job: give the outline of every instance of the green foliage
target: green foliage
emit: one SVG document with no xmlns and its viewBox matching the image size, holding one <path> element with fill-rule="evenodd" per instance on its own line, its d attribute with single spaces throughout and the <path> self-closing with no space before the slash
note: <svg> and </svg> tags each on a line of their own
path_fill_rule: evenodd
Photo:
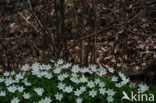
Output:
<svg viewBox="0 0 156 103">
<path fill-rule="evenodd" d="M 128 80 L 121 71 L 117 72 L 119 73 L 119 78 L 123 79 L 123 81 L 113 79 L 113 77 L 105 78 L 102 77 L 98 75 L 94 76 L 87 77 L 82 74 L 76 74 L 76 69 L 80 69 L 77 67 L 79 66 L 73 65 L 71 71 L 66 70 L 71 66 L 68 64 L 63 65 L 63 61 L 59 60 L 52 69 L 50 65 L 41 65 L 37 63 L 34 63 L 30 68 L 27 64 L 22 67 L 22 71 L 20 71 L 4 72 L 0 79 L 0 86 L 1 84 L 0 93 L 0 99 L 1 103 L 8 103 L 13 100 L 14 97 L 18 97 L 18 100 L 22 103 L 33 103 L 34 101 L 40 103 L 44 101 L 43 98 L 50 98 L 51 101 L 55 103 L 80 103 L 82 102 L 77 102 L 77 99 L 80 98 L 82 99 L 83 103 L 108 103 L 108 97 L 112 98 L 112 102 L 115 103 L 130 103 L 132 102 L 126 100 L 122 101 L 120 100 L 123 96 L 122 92 L 124 91 L 129 95 L 131 95 L 131 92 L 137 93 L 138 92 L 138 88 L 130 86 L 131 83 Z M 146 91 L 145 86 L 143 90 L 145 90 L 144 94 L 145 93 L 149 94 L 153 93 L 156 94 L 154 91 L 156 91 L 156 86 L 152 86 L 151 90 Z M 58 93 L 63 96 L 62 97 L 59 101 L 56 97 L 57 92 Z M 24 95 L 24 94 L 29 92 L 30 96 L 27 100 Z M 96 71 L 97 72 L 95 68 L 97 66 L 93 65 L 89 69 L 91 68 L 92 71 Z M 122 87 L 117 87 L 116 84 L 121 82 L 122 83 Z M 111 68 L 107 70 L 111 73 L 115 71 Z M 100 89 L 104 89 L 105 91 L 103 95 L 101 91 L 100 93 Z M 79 95 L 77 93 L 76 95 L 76 90 L 81 91 Z M 60 82 L 64 85 L 61 90 Z M 38 88 L 41 89 L 42 87 L 43 91 L 39 90 L 34 90 Z M 3 90 L 7 93 L 3 96 Z M 97 93 L 93 94 L 90 92 L 93 91 Z M 15 89 L 15 92 L 13 88 L 12 88 L 14 85 Z M 101 83 L 105 83 L 102 86 Z M 83 86 L 86 89 L 82 89 Z M 21 87 L 24 89 L 19 89 Z M 38 92 L 40 93 L 42 94 L 38 94 Z M 51 102 L 47 102 L 45 103 L 49 103 Z M 11 88 L 13 89 L 8 89 Z"/>
</svg>

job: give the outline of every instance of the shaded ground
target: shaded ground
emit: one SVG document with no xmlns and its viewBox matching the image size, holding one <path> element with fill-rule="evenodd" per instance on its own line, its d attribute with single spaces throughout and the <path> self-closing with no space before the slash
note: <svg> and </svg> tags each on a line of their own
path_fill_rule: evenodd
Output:
<svg viewBox="0 0 156 103">
<path fill-rule="evenodd" d="M 96 32 L 100 31 L 110 26 L 107 30 L 97 35 L 96 44 L 96 48 L 97 56 L 96 61 L 93 62 L 92 57 L 93 43 L 93 39 L 90 39 L 91 42 L 89 46 L 89 39 L 85 39 L 84 43 L 86 48 L 89 48 L 85 52 L 88 64 L 96 63 L 100 63 L 106 68 L 111 67 L 118 68 L 122 68 L 128 74 L 135 74 L 139 73 L 150 66 L 152 64 L 156 62 L 156 8 L 156 2 L 153 0 L 138 0 L 118 1 L 120 0 L 105 1 L 101 0 L 96 3 L 97 7 L 96 9 L 97 13 L 97 18 Z M 50 59 L 56 59 L 51 54 L 49 44 L 45 44 L 42 33 L 40 34 L 41 31 L 37 22 L 27 8 L 26 3 L 21 2 L 18 6 L 10 4 L 0 4 L 0 41 L 1 39 L 0 51 L 1 61 L 0 68 L 3 69 L 8 66 L 9 62 L 9 66 L 15 68 L 20 68 L 22 63 L 23 64 L 27 63 L 31 64 L 36 61 L 48 63 Z M 55 18 L 55 14 L 53 2 L 49 1 L 46 7 L 40 3 L 39 3 L 34 6 L 36 13 L 38 17 L 43 23 L 46 29 L 51 33 L 52 32 L 56 36 Z M 75 32 L 69 21 L 73 20 L 71 11 L 73 7 L 70 3 L 66 5 L 65 16 L 65 22 L 67 47 L 70 47 L 76 41 L 82 38 L 79 33 L 80 29 L 81 31 L 80 25 L 77 25 L 77 28 Z M 80 43 L 79 43 L 68 51 L 68 59 L 67 61 L 75 63 L 80 63 Z M 85 17 L 86 21 L 85 30 L 86 33 L 85 36 L 89 35 L 93 33 L 93 25 L 92 14 L 87 14 Z M 78 8 L 75 10 L 79 13 L 75 13 L 76 17 L 73 19 L 77 18 L 80 23 L 82 17 L 78 15 L 82 8 Z M 92 9 L 89 9 L 88 12 L 92 11 Z M 90 6 L 90 3 L 87 4 Z"/>
</svg>

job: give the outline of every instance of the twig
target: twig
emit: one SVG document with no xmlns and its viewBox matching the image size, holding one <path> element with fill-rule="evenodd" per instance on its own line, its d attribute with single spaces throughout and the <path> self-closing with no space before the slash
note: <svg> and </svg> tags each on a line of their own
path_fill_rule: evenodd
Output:
<svg viewBox="0 0 156 103">
<path fill-rule="evenodd" d="M 55 52 L 56 49 L 53 35 L 49 34 L 47 30 L 46 30 L 41 22 L 36 15 L 35 12 L 34 13 L 32 7 L 31 2 L 32 1 L 28 0 L 29 8 L 32 14 L 35 18 L 38 24 L 42 31 L 45 35 L 48 35 L 54 49 Z"/>
<path fill-rule="evenodd" d="M 41 33 L 35 26 L 31 23 L 19 12 L 17 14 L 21 17 L 22 17 L 23 20 L 25 20 L 25 22 L 31 26 L 35 31 Z"/>
<path fill-rule="evenodd" d="M 125 23 L 124 24 L 130 23 L 132 21 L 141 15 L 145 13 L 148 13 L 156 11 L 155 9 L 153 10 L 145 11 L 143 10 L 141 11 L 136 15 Z"/>
<path fill-rule="evenodd" d="M 41 28 L 43 28 L 43 26 L 41 22 L 33 11 L 32 6 L 30 0 L 28 0 L 29 8 L 32 14 L 35 18 Z"/>
</svg>

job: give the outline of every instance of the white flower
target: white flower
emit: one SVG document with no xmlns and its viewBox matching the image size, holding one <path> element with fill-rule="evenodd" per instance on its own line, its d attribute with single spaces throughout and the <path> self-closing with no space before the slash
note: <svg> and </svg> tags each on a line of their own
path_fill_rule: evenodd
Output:
<svg viewBox="0 0 156 103">
<path fill-rule="evenodd" d="M 21 101 L 17 98 L 19 97 L 14 97 L 11 101 L 11 103 L 19 103 Z"/>
<path fill-rule="evenodd" d="M 79 98 L 79 96 L 76 100 L 77 103 L 82 103 L 82 98 Z"/>
<path fill-rule="evenodd" d="M 14 83 L 15 81 L 11 78 L 9 78 L 5 80 L 5 85 L 8 86 Z"/>
<path fill-rule="evenodd" d="M 86 91 L 86 87 L 82 86 L 80 88 L 81 92 L 85 92 Z"/>
<path fill-rule="evenodd" d="M 89 72 L 89 68 L 85 67 L 84 67 L 79 71 L 84 74 L 85 73 Z"/>
<path fill-rule="evenodd" d="M 40 78 L 43 76 L 41 72 L 39 71 L 36 76 Z"/>
<path fill-rule="evenodd" d="M 38 94 L 36 95 L 42 96 L 42 95 L 44 91 L 44 89 L 42 88 L 35 88 L 34 91 Z"/>
<path fill-rule="evenodd" d="M 24 78 L 24 74 L 20 73 L 18 74 L 16 74 L 15 79 L 18 81 Z"/>
<path fill-rule="evenodd" d="M 8 91 L 12 93 L 14 93 L 17 89 L 18 88 L 14 85 L 7 87 Z"/>
<path fill-rule="evenodd" d="M 0 91 L 0 96 L 6 96 L 6 91 Z"/>
<path fill-rule="evenodd" d="M 100 88 L 99 90 L 101 95 L 102 93 L 104 95 L 106 93 L 107 93 L 105 88 Z"/>
<path fill-rule="evenodd" d="M 78 73 L 79 71 L 79 66 L 77 65 L 73 65 L 71 71 L 74 73 Z"/>
<path fill-rule="evenodd" d="M 115 83 L 115 86 L 119 88 L 120 88 L 124 85 L 121 83 Z"/>
<path fill-rule="evenodd" d="M 76 77 L 72 77 L 69 79 L 73 82 L 75 82 L 77 78 Z"/>
<path fill-rule="evenodd" d="M 91 88 L 95 86 L 93 81 L 92 80 L 88 82 L 87 86 Z"/>
<path fill-rule="evenodd" d="M 31 67 L 33 71 L 39 71 L 40 64 L 36 62 L 37 63 L 34 63 Z"/>
<path fill-rule="evenodd" d="M 114 91 L 112 90 L 114 89 L 108 89 L 107 94 L 110 96 L 114 96 L 116 92 Z"/>
<path fill-rule="evenodd" d="M 63 90 L 65 88 L 65 84 L 63 84 L 62 82 L 57 84 L 59 85 L 57 87 L 61 90 Z"/>
<path fill-rule="evenodd" d="M 68 78 L 69 76 L 69 74 L 65 73 L 63 75 L 64 78 Z"/>
<path fill-rule="evenodd" d="M 49 73 L 47 71 L 41 71 L 41 76 L 45 76 Z"/>
<path fill-rule="evenodd" d="M 46 103 L 44 99 L 40 99 L 42 100 L 38 101 L 38 103 Z"/>
<path fill-rule="evenodd" d="M 101 88 L 105 86 L 105 84 L 106 83 L 102 82 L 100 83 L 99 84 L 99 85 Z"/>
<path fill-rule="evenodd" d="M 111 78 L 111 81 L 115 82 L 118 81 L 118 77 L 114 76 Z"/>
<path fill-rule="evenodd" d="M 51 59 L 50 62 L 52 63 L 56 63 L 54 62 L 56 61 Z"/>
<path fill-rule="evenodd" d="M 96 77 L 95 82 L 96 85 L 100 83 L 101 82 L 99 78 L 97 78 Z"/>
<path fill-rule="evenodd" d="M 53 77 L 51 73 L 48 73 L 44 76 L 48 79 L 51 79 Z"/>
<path fill-rule="evenodd" d="M 79 96 L 82 94 L 82 91 L 77 89 L 78 90 L 74 91 L 74 95 Z"/>
<path fill-rule="evenodd" d="M 0 83 L 4 82 L 4 78 L 2 76 L 0 79 Z"/>
<path fill-rule="evenodd" d="M 3 77 L 4 76 L 8 77 L 10 74 L 10 72 L 6 71 L 3 73 Z"/>
<path fill-rule="evenodd" d="M 93 97 L 95 97 L 97 95 L 97 91 L 91 90 L 93 91 L 89 91 L 89 95 Z"/>
<path fill-rule="evenodd" d="M 25 93 L 25 91 L 23 95 L 24 99 L 29 99 L 30 97 L 30 93 Z"/>
<path fill-rule="evenodd" d="M 40 71 L 39 69 L 33 69 L 32 72 L 33 75 L 37 75 Z"/>
<path fill-rule="evenodd" d="M 142 93 L 148 90 L 149 88 L 146 84 L 142 84 L 142 83 L 138 85 L 139 87 L 139 89 Z"/>
<path fill-rule="evenodd" d="M 14 76 L 16 74 L 14 70 L 9 74 L 12 76 Z"/>
<path fill-rule="evenodd" d="M 63 75 L 59 75 L 58 78 L 58 80 L 63 81 L 65 79 Z"/>
<path fill-rule="evenodd" d="M 54 71 L 55 74 L 59 74 L 61 71 L 61 69 L 60 68 L 56 68 Z"/>
<path fill-rule="evenodd" d="M 40 100 L 38 103 L 51 103 L 52 101 L 50 97 L 45 97 L 45 98 Z"/>
<path fill-rule="evenodd" d="M 106 69 L 102 68 L 104 69 L 101 68 L 99 73 L 97 74 L 100 76 L 102 76 L 106 74 L 107 73 Z"/>
<path fill-rule="evenodd" d="M 80 80 L 76 77 L 71 77 L 70 80 L 75 83 L 78 84 L 80 83 Z"/>
<path fill-rule="evenodd" d="M 48 70 L 47 71 L 51 69 L 51 65 L 47 64 L 49 65 L 44 65 L 44 70 Z"/>
<path fill-rule="evenodd" d="M 115 99 L 111 97 L 113 96 L 108 96 L 107 99 L 108 103 L 115 101 L 113 100 Z"/>
<path fill-rule="evenodd" d="M 63 59 L 58 59 L 57 64 L 60 65 L 64 63 Z"/>
<path fill-rule="evenodd" d="M 73 91 L 73 87 L 71 87 L 71 85 L 67 87 L 66 86 L 64 91 L 68 93 L 72 92 Z"/>
<path fill-rule="evenodd" d="M 71 76 L 77 78 L 79 76 L 77 74 L 73 73 L 72 72 Z"/>
<path fill-rule="evenodd" d="M 81 81 L 77 78 L 74 79 L 76 80 L 72 81 L 77 84 L 81 83 L 79 82 Z"/>
<path fill-rule="evenodd" d="M 89 74 L 93 74 L 93 73 L 90 69 L 88 72 Z"/>
<path fill-rule="evenodd" d="M 109 68 L 108 70 L 110 73 L 114 73 L 115 70 L 113 68 Z"/>
<path fill-rule="evenodd" d="M 124 85 L 126 85 L 129 81 L 130 83 L 130 79 L 125 77 L 122 78 L 123 81 L 121 83 Z"/>
<path fill-rule="evenodd" d="M 43 64 L 39 66 L 39 69 L 42 70 L 40 71 L 45 70 L 46 65 L 44 64 Z"/>
<path fill-rule="evenodd" d="M 84 83 L 88 81 L 88 77 L 87 79 L 83 74 L 81 78 L 80 77 L 80 82 Z"/>
<path fill-rule="evenodd" d="M 27 64 L 26 64 L 22 66 L 22 70 L 26 72 L 27 71 L 29 70 L 30 66 Z"/>
<path fill-rule="evenodd" d="M 124 73 L 118 72 L 118 75 L 122 78 L 126 77 L 125 76 Z"/>
<path fill-rule="evenodd" d="M 63 95 L 58 93 L 55 95 L 55 96 L 57 100 L 61 101 L 63 97 Z"/>
<path fill-rule="evenodd" d="M 31 83 L 28 82 L 26 77 L 22 82 L 27 86 L 31 86 Z"/>
<path fill-rule="evenodd" d="M 94 63 L 94 65 L 91 65 L 90 67 L 93 72 L 97 72 L 97 67 Z"/>
<path fill-rule="evenodd" d="M 73 64 L 69 63 L 67 63 L 61 67 L 64 69 L 69 69 L 69 67 Z"/>
<path fill-rule="evenodd" d="M 24 88 L 23 86 L 20 87 L 19 85 L 17 89 L 19 92 L 23 92 Z"/>
<path fill-rule="evenodd" d="M 45 99 L 45 103 L 51 103 L 52 101 L 53 100 L 49 97 L 45 97 L 44 101 Z"/>
</svg>

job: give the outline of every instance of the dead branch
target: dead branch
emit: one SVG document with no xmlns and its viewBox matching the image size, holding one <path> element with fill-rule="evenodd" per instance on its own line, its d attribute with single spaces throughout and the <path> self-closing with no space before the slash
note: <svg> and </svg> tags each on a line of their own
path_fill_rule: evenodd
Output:
<svg viewBox="0 0 156 103">
<path fill-rule="evenodd" d="M 37 32 L 43 34 L 31 23 L 19 12 L 17 14 L 29 25 Z"/>
</svg>

